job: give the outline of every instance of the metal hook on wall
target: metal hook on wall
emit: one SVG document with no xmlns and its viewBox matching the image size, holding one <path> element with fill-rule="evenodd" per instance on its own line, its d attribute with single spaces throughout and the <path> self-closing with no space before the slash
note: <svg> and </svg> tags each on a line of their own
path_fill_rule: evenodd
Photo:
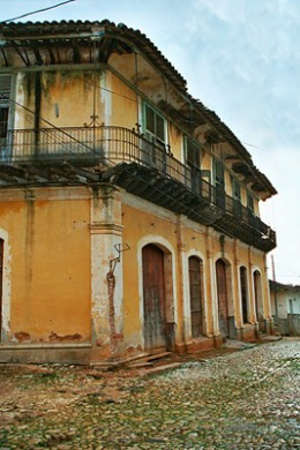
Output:
<svg viewBox="0 0 300 450">
<path fill-rule="evenodd" d="M 113 275 L 116 265 L 120 262 L 122 253 L 131 249 L 131 247 L 126 243 L 124 248 L 123 249 L 121 244 L 118 244 L 114 245 L 114 249 L 117 251 L 118 255 L 118 256 L 110 260 L 110 275 Z"/>
</svg>

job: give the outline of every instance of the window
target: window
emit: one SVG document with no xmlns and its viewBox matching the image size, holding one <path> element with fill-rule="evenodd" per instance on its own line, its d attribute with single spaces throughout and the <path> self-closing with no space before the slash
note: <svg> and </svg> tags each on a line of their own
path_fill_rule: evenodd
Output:
<svg viewBox="0 0 300 450">
<path fill-rule="evenodd" d="M 6 138 L 7 134 L 8 126 L 8 114 L 9 110 L 8 107 L 4 107 L 0 106 L 0 138 Z"/>
<path fill-rule="evenodd" d="M 185 161 L 188 168 L 187 171 L 187 177 L 189 181 L 189 184 L 193 192 L 201 196 L 201 173 L 200 168 L 201 164 L 200 155 L 200 146 L 196 144 L 193 140 L 186 136 L 185 135 L 184 139 Z"/>
<path fill-rule="evenodd" d="M 223 188 L 224 190 L 225 186 L 225 183 L 224 170 L 223 166 L 219 161 L 215 160 L 213 162 L 214 179 L 215 181 L 215 186 L 217 186 L 217 185 Z"/>
<path fill-rule="evenodd" d="M 186 162 L 188 166 L 199 168 L 199 170 L 201 166 L 200 151 L 200 146 L 193 142 L 189 137 L 185 136 L 185 152 Z"/>
<path fill-rule="evenodd" d="M 163 172 L 165 172 L 166 166 L 166 125 L 165 120 L 163 117 L 147 104 L 144 104 L 143 130 L 146 140 L 143 141 L 142 152 L 142 158 L 144 162 L 150 165 Z"/>
<path fill-rule="evenodd" d="M 157 144 L 160 146 L 165 146 L 166 142 L 166 132 L 165 119 L 152 108 L 146 104 L 144 106 L 144 129 L 146 137 L 149 140 L 153 143 Z"/>
<path fill-rule="evenodd" d="M 225 181 L 224 168 L 222 164 L 214 158 L 213 163 L 214 182 L 215 186 L 216 204 L 219 208 L 225 209 Z"/>
<path fill-rule="evenodd" d="M 241 197 L 241 188 L 239 183 L 238 180 L 233 177 L 232 178 L 232 187 L 233 207 L 233 213 L 235 217 L 241 218 L 242 214 Z"/>
<path fill-rule="evenodd" d="M 249 223 L 251 226 L 255 226 L 255 221 L 254 204 L 254 199 L 252 195 L 248 192 L 247 195 L 247 201 L 248 219 Z"/>
<path fill-rule="evenodd" d="M 248 209 L 252 211 L 254 214 L 254 200 L 253 196 L 249 193 L 247 193 L 247 205 Z"/>
<path fill-rule="evenodd" d="M 9 104 L 10 94 L 11 80 L 11 76 L 9 75 L 1 75 L 0 78 L 0 139 L 5 138 L 7 137 L 9 118 Z"/>
</svg>

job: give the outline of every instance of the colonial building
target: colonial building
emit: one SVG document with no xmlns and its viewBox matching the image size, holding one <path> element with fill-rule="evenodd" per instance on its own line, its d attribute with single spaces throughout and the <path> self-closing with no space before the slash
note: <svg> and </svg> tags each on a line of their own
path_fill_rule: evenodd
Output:
<svg viewBox="0 0 300 450">
<path fill-rule="evenodd" d="M 0 218 L 1 286 L 1 328 L 0 361 L 77 361 L 82 363 L 118 359 L 144 351 L 150 352 L 165 349 L 180 352 L 191 352 L 220 345 L 228 338 L 251 340 L 263 333 L 273 332 L 265 254 L 276 246 L 275 233 L 259 218 L 259 203 L 277 193 L 268 178 L 258 170 L 244 146 L 220 118 L 188 93 L 185 80 L 147 37 L 139 31 L 108 22 L 63 22 L 0 24 Z"/>
<path fill-rule="evenodd" d="M 296 335 L 300 336 L 300 285 L 283 284 L 272 280 L 269 280 L 271 303 L 271 312 L 278 331 L 284 335 Z"/>
</svg>

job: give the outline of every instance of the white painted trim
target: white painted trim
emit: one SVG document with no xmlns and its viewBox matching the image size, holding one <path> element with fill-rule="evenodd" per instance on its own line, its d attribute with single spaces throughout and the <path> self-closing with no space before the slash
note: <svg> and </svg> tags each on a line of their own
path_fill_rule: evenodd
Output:
<svg viewBox="0 0 300 450">
<path fill-rule="evenodd" d="M 24 189 L 26 188 L 14 189 L 5 189 L 0 192 L 0 202 L 27 201 L 29 191 L 32 196 L 33 196 L 35 200 L 40 201 L 64 201 L 68 200 L 72 201 L 75 200 L 89 200 L 91 195 L 90 192 L 90 188 L 86 187 L 40 187 L 38 188 L 32 188 Z"/>
<path fill-rule="evenodd" d="M 216 253 L 213 257 L 212 260 L 214 265 L 215 265 L 218 259 L 222 259 L 226 262 L 232 267 L 233 267 L 233 263 L 231 258 L 226 254 L 226 250 L 224 253 L 220 252 Z"/>
<path fill-rule="evenodd" d="M 195 232 L 199 234 L 201 234 L 205 237 L 207 226 L 201 224 L 197 222 L 192 221 L 192 220 L 187 218 L 186 216 L 182 215 L 182 219 L 181 222 L 183 227 Z"/>
<path fill-rule="evenodd" d="M 142 254 L 142 250 L 146 245 L 151 244 L 156 245 L 162 248 L 162 250 L 167 250 L 171 254 L 172 260 L 172 272 L 173 294 L 174 321 L 175 323 L 175 335 L 177 338 L 177 328 L 176 326 L 178 322 L 177 291 L 176 266 L 175 250 L 172 245 L 164 238 L 158 235 L 153 234 L 143 237 L 137 244 L 137 253 L 138 275 L 139 308 L 140 328 L 140 340 L 144 349 L 144 315 L 143 292 L 143 273 Z"/>
<path fill-rule="evenodd" d="M 184 334 L 186 342 L 191 339 L 191 325 L 190 302 L 189 278 L 188 256 L 186 252 L 181 252 L 182 264 L 182 277 L 183 287 L 182 291 L 183 295 L 183 312 L 184 316 L 183 318 L 184 326 Z"/>
<path fill-rule="evenodd" d="M 214 334 L 220 334 L 219 323 L 218 295 L 217 283 L 216 270 L 216 264 L 217 260 L 221 259 L 225 261 L 230 267 L 231 273 L 231 291 L 230 296 L 231 294 L 233 312 L 234 318 L 236 322 L 235 302 L 234 295 L 234 276 L 233 272 L 234 266 L 231 259 L 227 254 L 222 252 L 217 252 L 212 259 L 212 268 L 211 266 L 212 274 L 212 278 L 211 283 L 213 287 L 212 309 L 213 321 L 213 326 Z M 228 285 L 227 288 L 228 291 Z M 228 304 L 227 307 L 228 309 Z"/>
<path fill-rule="evenodd" d="M 107 71 L 102 71 L 100 75 L 100 92 L 99 94 L 101 103 L 104 105 L 104 118 L 103 123 L 104 121 L 105 126 L 109 126 L 111 123 L 112 104 L 111 97 L 112 95 L 109 88 L 111 88 L 112 87 L 108 85 L 108 77 L 111 85 L 111 73 Z"/>
<path fill-rule="evenodd" d="M 4 242 L 3 265 L 3 273 L 2 275 L 3 279 L 2 284 L 2 316 L 0 320 L 2 319 L 1 336 L 0 342 L 4 342 L 7 340 L 10 333 L 11 309 L 11 249 L 8 232 L 0 227 L 0 237 Z"/>
<path fill-rule="evenodd" d="M 121 199 L 122 203 L 130 207 L 144 211 L 158 218 L 167 220 L 175 224 L 177 223 L 177 217 L 175 213 L 173 213 L 166 209 L 146 200 L 144 200 L 127 192 L 123 190 L 121 192 Z"/>
<path fill-rule="evenodd" d="M 265 306 L 264 301 L 263 284 L 263 280 L 264 276 L 263 275 L 263 270 L 258 266 L 256 265 L 252 267 L 252 269 L 251 274 L 253 282 L 252 285 L 253 297 L 254 301 L 254 305 L 256 306 L 255 299 L 255 287 L 254 276 L 254 272 L 259 272 L 261 279 L 261 294 L 260 292 L 261 298 L 261 305 L 263 317 L 265 318 Z M 258 315 L 258 311 L 256 311 L 256 307 L 255 306 L 256 316 L 256 321 L 258 322 L 259 320 Z M 267 282 L 268 284 L 268 279 Z"/>
</svg>

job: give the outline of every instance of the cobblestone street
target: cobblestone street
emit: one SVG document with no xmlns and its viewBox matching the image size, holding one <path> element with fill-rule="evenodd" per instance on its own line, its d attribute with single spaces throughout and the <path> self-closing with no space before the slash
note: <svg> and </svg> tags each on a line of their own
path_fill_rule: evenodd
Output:
<svg viewBox="0 0 300 450">
<path fill-rule="evenodd" d="M 300 339 L 285 339 L 278 342 L 261 345 L 246 350 L 209 358 L 203 353 L 195 360 L 184 362 L 179 368 L 142 377 L 140 370 L 101 371 L 85 367 L 65 367 L 49 365 L 0 365 L 0 449 L 6 449 L 158 449 L 295 449 L 300 448 L 300 386 L 299 379 Z"/>
</svg>

